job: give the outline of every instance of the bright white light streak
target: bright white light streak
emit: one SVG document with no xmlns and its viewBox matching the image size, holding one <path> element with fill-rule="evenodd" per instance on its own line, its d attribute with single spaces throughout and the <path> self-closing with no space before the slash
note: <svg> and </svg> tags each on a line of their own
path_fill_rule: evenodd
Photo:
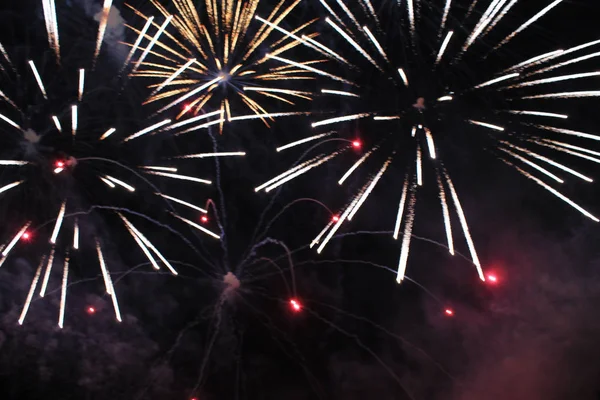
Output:
<svg viewBox="0 0 600 400">
<path fill-rule="evenodd" d="M 408 209 L 408 215 L 406 219 L 403 236 L 402 243 L 401 252 L 399 261 L 396 282 L 401 283 L 405 277 L 405 276 L 410 248 L 410 244 L 412 237 L 412 231 L 414 223 L 415 215 L 415 206 L 416 198 L 415 191 L 411 189 L 411 191 Z"/>
<path fill-rule="evenodd" d="M 451 4 L 452 0 L 446 0 L 446 4 L 445 5 L 439 32 L 441 33 L 444 30 L 449 13 L 451 6 Z"/>
<path fill-rule="evenodd" d="M 177 172 L 177 168 L 172 167 L 154 166 L 140 166 L 139 168 L 147 169 L 152 170 L 162 171 L 171 172 Z"/>
<path fill-rule="evenodd" d="M 166 177 L 174 179 L 189 181 L 190 181 L 209 185 L 213 183 L 209 180 L 189 176 L 170 173 L 154 171 L 146 171 L 146 173 L 154 175 Z"/>
<path fill-rule="evenodd" d="M 331 94 L 343 96 L 354 97 L 360 98 L 360 95 L 353 93 L 344 91 L 334 90 L 325 89 L 321 89 L 321 93 L 326 94 Z"/>
<path fill-rule="evenodd" d="M 483 281 L 485 281 L 485 277 L 482 270 L 480 262 L 478 258 L 474 244 L 469 230 L 467 221 L 455 188 L 449 176 L 445 173 L 446 180 L 452 196 L 453 200 L 467 243 L 471 256 L 472 260 L 476 267 L 478 272 L 479 278 Z"/>
<path fill-rule="evenodd" d="M 449 31 L 441 45 L 440 49 L 437 56 L 435 64 L 438 65 L 441 60 L 453 35 L 453 31 Z"/>
<path fill-rule="evenodd" d="M 30 67 L 31 68 L 37 83 L 43 95 L 43 96 L 47 101 L 47 96 L 45 88 L 41 78 L 33 61 L 30 60 L 28 63 L 29 63 Z"/>
<path fill-rule="evenodd" d="M 14 160 L 0 160 L 0 166 L 20 166 L 29 164 L 30 163 L 26 161 Z"/>
<path fill-rule="evenodd" d="M 150 94 L 151 97 L 160 91 L 166 86 L 168 85 L 189 67 L 192 63 L 196 62 L 196 58 L 192 58 L 194 59 L 191 59 L 177 70 L 170 76 L 160 85 Z"/>
<path fill-rule="evenodd" d="M 311 169 L 316 167 L 326 162 L 340 154 L 340 150 L 322 158 L 315 162 L 306 166 L 303 168 L 298 170 L 293 173 L 289 174 L 287 172 L 283 174 L 288 175 L 276 182 L 265 188 L 265 192 L 269 192 L 276 188 L 293 179 L 303 174 Z"/>
<path fill-rule="evenodd" d="M 162 112 L 180 103 L 206 89 L 223 79 L 223 76 L 218 76 L 218 77 L 198 87 L 163 107 L 156 112 L 157 114 Z"/>
<path fill-rule="evenodd" d="M 150 249 L 167 267 L 173 275 L 178 275 L 178 274 L 171 264 L 146 237 L 130 222 L 121 214 L 119 212 L 119 215 L 126 224 L 133 232 L 143 243 L 146 247 Z"/>
<path fill-rule="evenodd" d="M 324 155 L 320 155 L 310 160 L 308 160 L 296 166 L 273 178 L 261 185 L 255 188 L 255 192 L 261 191 L 275 182 L 309 165 L 322 159 Z"/>
<path fill-rule="evenodd" d="M 62 224 L 65 212 L 66 206 L 66 201 L 63 201 L 63 202 L 59 211 L 55 225 L 50 241 L 50 243 L 55 244 Z"/>
<path fill-rule="evenodd" d="M 600 97 L 600 91 L 579 91 L 575 92 L 568 92 L 554 93 L 538 95 L 528 96 L 522 97 L 522 99 L 533 99 L 554 98 L 561 98 L 565 99 L 570 98 L 579 98 L 596 97 Z"/>
<path fill-rule="evenodd" d="M 106 185 L 112 188 L 115 188 L 116 187 L 114 183 L 113 183 L 109 180 L 103 177 L 99 177 Z"/>
<path fill-rule="evenodd" d="M 394 230 L 393 237 L 397 241 L 399 234 L 399 232 L 402 220 L 406 202 L 409 180 L 407 175 L 405 179 L 401 197 L 398 209 L 398 211 Z"/>
<path fill-rule="evenodd" d="M 320 43 L 305 35 L 303 35 L 302 38 L 305 42 L 305 43 L 309 43 L 315 46 L 317 51 L 322 50 L 321 52 L 325 55 L 329 54 L 343 63 L 347 65 L 351 65 L 348 61 L 332 50 L 326 46 Z"/>
<path fill-rule="evenodd" d="M 22 312 L 18 320 L 19 325 L 23 324 L 25 318 L 31 303 L 36 287 L 40 277 L 42 268 L 45 260 L 45 256 L 43 256 L 38 267 L 36 271 L 30 287 Z"/>
<path fill-rule="evenodd" d="M 449 253 L 453 256 L 455 252 L 452 231 L 450 215 L 443 183 L 440 176 L 438 171 L 437 175 L 439 191 L 439 195 L 442 209 L 445 228 Z"/>
<path fill-rule="evenodd" d="M 361 194 L 355 197 L 349 206 L 339 218 L 333 227 L 328 233 L 323 241 L 316 250 L 319 255 L 330 240 L 335 234 L 342 224 L 346 219 L 348 215 L 352 210 L 355 206 Z"/>
<path fill-rule="evenodd" d="M 143 129 L 131 135 L 123 140 L 125 142 L 135 139 L 141 136 L 149 133 L 165 125 L 170 123 L 171 121 L 170 119 L 166 119 L 153 125 Z"/>
<path fill-rule="evenodd" d="M 495 48 L 496 49 L 504 45 L 514 38 L 518 34 L 534 23 L 559 4 L 564 0 L 555 0 L 554 2 L 547 6 L 523 24 L 516 30 L 510 34 L 498 44 Z"/>
<path fill-rule="evenodd" d="M 78 95 L 78 101 L 81 101 L 83 96 L 84 91 L 85 73 L 85 69 L 79 69 L 79 76 Z"/>
<path fill-rule="evenodd" d="M 411 137 L 414 137 L 412 138 L 416 137 L 416 130 L 417 130 L 416 126 L 413 126 L 411 132 Z"/>
<path fill-rule="evenodd" d="M 139 67 L 149 53 L 160 37 L 173 17 L 172 15 L 169 15 L 164 22 L 160 27 L 136 63 L 133 68 L 134 73 Z"/>
<path fill-rule="evenodd" d="M 42 284 L 39 295 L 43 298 L 45 294 L 49 280 L 51 271 L 52 270 L 54 255 L 55 249 L 52 247 L 48 260 L 46 267 Z"/>
<path fill-rule="evenodd" d="M 102 14 L 100 18 L 100 21 L 96 43 L 96 47 L 94 55 L 94 61 L 96 60 L 100 52 L 101 47 L 104 37 L 109 18 L 110 11 L 112 6 L 112 0 L 104 0 Z"/>
<path fill-rule="evenodd" d="M 130 51 L 121 69 L 121 72 L 128 66 L 134 54 L 137 50 L 141 42 L 145 36 L 147 32 L 153 21 L 154 17 L 152 16 L 147 19 L 147 20 Z"/>
<path fill-rule="evenodd" d="M 57 174 L 63 171 L 64 169 L 64 167 L 58 167 L 56 168 L 52 171 L 56 174 Z"/>
<path fill-rule="evenodd" d="M 75 136 L 77 132 L 78 122 L 78 112 L 76 104 L 71 107 L 72 115 L 72 135 Z"/>
<path fill-rule="evenodd" d="M 136 189 L 132 186 L 118 179 L 108 175 L 106 175 L 105 178 L 113 183 L 121 186 L 127 190 L 131 192 L 134 192 L 135 190 Z"/>
<path fill-rule="evenodd" d="M 518 73 L 511 73 L 488 81 L 478 85 L 473 88 L 480 88 L 488 86 L 507 80 L 517 77 L 521 74 Z"/>
<path fill-rule="evenodd" d="M 582 132 L 566 129 L 558 128 L 550 126 L 542 125 L 532 125 L 539 129 L 570 135 L 593 140 L 600 141 L 600 136 Z"/>
<path fill-rule="evenodd" d="M 193 154 L 175 157 L 178 158 L 183 158 L 187 159 L 198 158 L 206 158 L 227 157 L 240 156 L 244 156 L 247 154 L 244 152 L 218 152 L 214 153 L 203 153 Z"/>
<path fill-rule="evenodd" d="M 190 203 L 189 203 L 177 198 L 165 195 L 161 193 L 154 193 L 157 195 L 162 197 L 166 199 L 185 206 L 198 211 L 205 214 L 208 212 L 207 210 Z"/>
<path fill-rule="evenodd" d="M 503 151 L 508 154 L 526 164 L 559 183 L 564 183 L 564 180 L 557 176 L 553 174 L 549 171 L 535 163 L 505 148 L 499 147 L 499 150 Z"/>
<path fill-rule="evenodd" d="M 96 246 L 101 269 L 104 278 L 107 294 L 109 294 L 112 300 L 115 314 L 117 321 L 121 322 L 122 320 L 118 303 L 116 293 L 109 273 L 106 267 L 99 242 L 97 240 Z"/>
<path fill-rule="evenodd" d="M 579 73 L 548 78 L 525 82 L 519 83 L 510 87 L 511 88 L 525 87 L 537 85 L 542 84 L 552 83 L 569 80 L 586 78 L 591 77 L 600 76 L 600 70 L 595 72 Z"/>
<path fill-rule="evenodd" d="M 342 176 L 338 182 L 339 185 L 342 185 L 345 181 L 359 166 L 363 164 L 366 159 L 378 148 L 376 147 L 375 147 L 363 155 L 360 159 L 355 162 L 351 168 L 349 168 L 347 172 Z"/>
<path fill-rule="evenodd" d="M 114 128 L 109 128 L 99 139 L 99 140 L 103 140 L 105 139 L 114 133 L 117 130 Z"/>
<path fill-rule="evenodd" d="M 375 116 L 374 115 L 373 120 L 378 121 L 398 120 L 402 118 L 398 115 L 396 116 Z"/>
<path fill-rule="evenodd" d="M 557 197 L 568 204 L 575 209 L 587 217 L 591 219 L 596 222 L 600 222 L 600 220 L 592 214 L 574 202 L 570 199 L 548 185 L 536 177 L 532 175 L 518 167 L 508 162 L 507 163 L 515 168 L 522 174 L 526 177 L 532 180 Z"/>
<path fill-rule="evenodd" d="M 191 118 L 185 120 L 166 127 L 166 130 L 170 130 L 178 128 L 198 121 L 201 120 L 209 118 L 216 115 L 222 115 L 224 111 L 219 109 L 219 110 L 204 114 Z"/>
<path fill-rule="evenodd" d="M 419 144 L 417 147 L 416 162 L 416 168 L 417 182 L 418 186 L 422 186 L 423 185 L 422 162 L 421 148 Z"/>
<path fill-rule="evenodd" d="M 22 128 L 16 123 L 7 117 L 2 114 L 0 114 L 0 119 L 4 120 L 6 122 L 17 129 L 22 130 Z"/>
<path fill-rule="evenodd" d="M 56 117 L 58 116 L 52 116 L 52 119 L 58 131 L 62 133 L 62 127 L 58 118 Z"/>
<path fill-rule="evenodd" d="M 353 39 L 343 30 L 328 17 L 327 16 L 326 22 L 336 30 L 344 39 L 372 64 L 378 69 L 381 70 L 381 69 L 374 59 L 370 55 Z"/>
<path fill-rule="evenodd" d="M 330 74 L 326 72 L 313 67 L 284 58 L 275 55 L 267 54 L 266 57 L 269 58 L 280 61 L 281 62 L 290 65 L 315 73 L 319 75 L 325 76 L 335 80 L 339 81 L 355 86 L 352 82 L 335 75 Z"/>
<path fill-rule="evenodd" d="M 2 256 L 6 257 L 10 252 L 12 249 L 21 238 L 29 226 L 30 226 L 31 222 L 28 222 L 22 227 L 8 245 L 4 249 L 2 253 Z"/>
<path fill-rule="evenodd" d="M 213 237 L 213 238 L 220 239 L 220 236 L 213 232 L 191 221 L 173 213 L 172 214 L 172 215 L 179 219 L 198 230 L 199 230 Z"/>
<path fill-rule="evenodd" d="M 69 268 L 69 257 L 67 253 L 64 261 L 63 276 L 62 281 L 61 292 L 60 307 L 58 325 L 62 330 L 64 323 L 65 306 L 66 302 L 67 287 Z"/>
<path fill-rule="evenodd" d="M 332 118 L 312 123 L 311 125 L 313 128 L 325 125 L 348 121 L 355 120 L 367 117 L 371 114 L 367 113 L 362 113 L 360 114 L 349 115 L 345 116 Z"/>
<path fill-rule="evenodd" d="M 79 248 L 79 228 L 78 221 L 79 220 L 75 219 L 74 224 L 73 243 L 72 247 L 74 248 L 72 249 L 78 250 Z"/>
<path fill-rule="evenodd" d="M 309 142 L 320 139 L 320 138 L 327 137 L 334 133 L 334 131 L 330 131 L 332 132 L 327 132 L 322 134 L 316 135 L 299 140 L 285 145 L 277 148 L 276 151 L 278 152 Z"/>
<path fill-rule="evenodd" d="M 255 119 L 272 118 L 282 117 L 286 116 L 303 115 L 310 114 L 306 112 L 289 112 L 287 113 L 276 113 L 256 114 L 252 114 L 233 117 L 228 120 L 230 121 L 251 120 Z"/>
<path fill-rule="evenodd" d="M 389 61 L 388 58 L 380 44 L 375 37 L 368 28 L 367 26 L 363 26 L 363 29 L 366 34 L 376 48 L 382 56 L 387 61 Z"/>
<path fill-rule="evenodd" d="M 402 68 L 400 68 L 399 67 L 398 72 L 405 85 L 406 86 L 408 87 L 409 86 L 408 79 L 406 74 Z"/>
<path fill-rule="evenodd" d="M 314 94 L 310 92 L 293 90 L 268 87 L 256 87 L 246 86 L 242 88 L 245 91 L 252 91 L 272 93 L 280 93 L 284 94 L 293 95 L 305 98 Z"/>
<path fill-rule="evenodd" d="M 362 205 L 366 200 L 381 178 L 392 161 L 389 158 L 384 164 L 372 181 L 368 187 L 360 197 L 357 203 L 352 210 L 348 216 L 348 221 L 351 221 L 354 216 L 358 211 Z"/>
<path fill-rule="evenodd" d="M 556 118 L 563 119 L 567 119 L 569 115 L 553 113 L 536 111 L 516 110 L 507 110 L 508 112 L 512 114 L 523 115 L 527 115 L 538 116 Z"/>
<path fill-rule="evenodd" d="M 545 162 L 551 165 L 583 180 L 592 183 L 593 179 L 574 170 L 547 157 L 541 155 L 530 150 L 511 144 L 512 143 L 502 141 L 502 143 L 512 148 L 522 152 L 530 156 Z"/>
<path fill-rule="evenodd" d="M 434 140 L 430 130 L 426 128 L 425 127 L 426 136 L 430 158 L 432 159 L 436 159 L 436 153 Z"/>
<path fill-rule="evenodd" d="M 333 225 L 334 221 L 333 219 L 329 221 L 329 222 L 321 232 L 314 238 L 309 247 L 313 249 L 314 245 L 318 244 L 323 236 L 329 229 L 329 228 Z"/>
<path fill-rule="evenodd" d="M 130 225 L 127 220 L 123 219 L 123 217 L 119 214 L 124 221 L 127 229 L 136 242 L 155 270 L 159 270 L 160 268 L 158 264 L 152 255 L 147 247 L 141 239 L 136 233 Z"/>
<path fill-rule="evenodd" d="M 469 120 L 469 122 L 473 124 L 495 130 L 499 131 L 503 131 L 506 129 L 505 128 L 495 125 L 479 121 L 473 120 Z"/>
<path fill-rule="evenodd" d="M 580 151 L 586 153 L 598 156 L 600 156 L 600 152 L 577 146 L 566 143 L 553 140 L 545 139 L 542 140 L 545 142 L 555 144 L 555 145 L 571 149 Z"/>
<path fill-rule="evenodd" d="M 410 25 L 411 35 L 414 39 L 415 33 L 415 16 L 413 0 L 407 0 L 407 8 L 409 17 Z"/>
<path fill-rule="evenodd" d="M 453 100 L 453 96 L 449 95 L 444 95 L 446 96 L 443 96 L 437 99 L 438 102 L 451 101 Z"/>
<path fill-rule="evenodd" d="M 565 50 L 561 49 L 542 54 L 529 59 L 513 66 L 503 71 L 506 72 L 517 69 L 523 69 L 532 65 L 537 65 L 544 61 L 548 59 L 554 58 L 562 54 Z"/>
</svg>

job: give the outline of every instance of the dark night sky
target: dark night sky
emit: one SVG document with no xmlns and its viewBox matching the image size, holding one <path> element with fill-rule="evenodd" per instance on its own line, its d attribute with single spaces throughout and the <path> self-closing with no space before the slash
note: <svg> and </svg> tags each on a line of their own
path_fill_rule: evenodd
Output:
<svg viewBox="0 0 600 400">
<path fill-rule="evenodd" d="M 47 298 L 34 301 L 24 326 L 16 324 L 40 256 L 47 246 L 45 236 L 20 249 L 0 269 L 0 399 L 8 399 L 257 399 L 382 399 L 522 400 L 600 399 L 600 327 L 596 308 L 600 298 L 598 226 L 491 157 L 478 155 L 458 162 L 456 183 L 483 266 L 500 278 L 498 284 L 480 284 L 472 264 L 459 256 L 451 257 L 440 244 L 445 238 L 436 196 L 420 203 L 407 275 L 416 281 L 397 285 L 392 271 L 398 263 L 399 247 L 385 231 L 393 229 L 398 188 L 383 181 L 345 233 L 363 231 L 332 242 L 321 256 L 305 246 L 320 230 L 330 215 L 312 200 L 296 202 L 270 225 L 270 220 L 297 198 L 318 199 L 333 209 L 343 206 L 348 194 L 335 183 L 344 166 L 332 165 L 288 184 L 276 197 L 254 193 L 253 188 L 292 164 L 300 153 L 278 158 L 272 148 L 309 133 L 309 118 L 280 119 L 269 132 L 259 121 L 227 126 L 224 135 L 211 134 L 219 149 L 245 149 L 249 155 L 241 160 L 225 160 L 217 169 L 212 161 L 189 164 L 198 175 L 220 178 L 213 187 L 194 194 L 215 199 L 218 207 L 211 210 L 209 226 L 217 231 L 217 219 L 225 226 L 226 242 L 222 245 L 168 219 L 161 203 L 125 204 L 168 224 L 180 234 L 150 223 L 138 221 L 158 248 L 177 266 L 180 276 L 153 272 L 113 219 L 93 217 L 84 228 L 89 236 L 100 234 L 110 250 L 107 258 L 119 296 L 124 322 L 116 323 L 92 250 L 73 260 L 64 330 L 56 326 L 60 296 L 60 275 L 52 277 Z M 94 73 L 89 76 L 89 129 L 102 130 L 107 119 L 128 132 L 147 126 L 148 108 L 140 106 L 147 93 L 143 80 L 128 81 L 123 92 L 116 74 L 127 51 L 118 42 L 133 39 L 116 17 Z M 592 1 L 568 1 L 524 36 L 501 60 L 510 65 L 543 51 L 598 39 L 597 27 L 585 21 L 596 20 L 600 10 Z M 0 9 L 0 41 L 15 60 L 50 58 L 40 1 L 24 0 Z M 88 66 L 94 44 L 100 0 L 69 0 L 61 3 L 58 14 L 64 55 L 63 69 Z M 0 202 L 4 241 L 28 215 L 45 222 L 61 203 L 46 193 L 56 194 L 41 182 L 34 191 L 8 204 Z M 212 152 L 213 141 L 208 134 L 189 139 L 152 141 L 132 152 L 123 151 L 115 157 L 152 161 L 157 153 L 196 148 Z M 572 100 L 568 109 L 579 129 L 593 133 L 597 126 L 596 99 Z M 597 188 L 568 186 L 565 191 L 598 214 Z M 322 14 L 317 0 L 305 0 L 289 24 Z M 59 93 L 73 83 L 72 75 L 57 72 L 51 85 Z M 516 13 L 531 13 L 550 1 L 521 0 Z M 234 270 L 242 282 L 233 295 L 222 278 L 227 270 Z M 291 312 L 288 302 L 294 295 L 305 305 L 301 313 Z M 574 164 L 590 175 L 599 176 L 600 168 L 588 163 Z M 36 102 L 28 92 L 38 88 L 31 82 L 18 90 L 28 102 Z M 120 2 L 115 2 L 122 18 L 140 23 Z M 255 253 L 256 262 L 247 262 L 247 249 L 266 239 Z M 454 235 L 459 252 L 469 255 L 461 235 Z M 292 251 L 293 272 L 282 244 Z M 594 59 L 580 70 L 598 70 Z M 396 1 L 372 1 L 395 8 Z M 453 318 L 443 314 L 446 307 L 454 309 Z M 0 138 L 0 155 L 9 144 Z M 255 233 L 270 228 L 257 242 Z M 0 85 L 10 84 L 2 74 Z M 191 190 L 180 186 L 176 194 Z M 66 107 L 68 98 L 55 107 Z M 431 7 L 443 7 L 440 0 Z"/>
</svg>

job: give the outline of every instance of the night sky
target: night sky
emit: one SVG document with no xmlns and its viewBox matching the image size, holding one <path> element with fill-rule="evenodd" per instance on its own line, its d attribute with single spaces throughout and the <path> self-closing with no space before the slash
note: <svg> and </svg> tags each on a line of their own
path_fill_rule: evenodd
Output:
<svg viewBox="0 0 600 400">
<path fill-rule="evenodd" d="M 353 221 L 319 255 L 307 245 L 375 169 L 358 173 L 357 181 L 341 188 L 336 182 L 352 162 L 352 157 L 324 165 L 270 193 L 255 193 L 254 188 L 296 163 L 303 150 L 277 154 L 275 147 L 311 135 L 310 121 L 355 112 L 353 102 L 298 102 L 294 108 L 268 99 L 269 112 L 310 111 L 317 114 L 277 119 L 268 130 L 260 120 L 227 123 L 222 134 L 215 128 L 176 137 L 157 134 L 130 147 L 86 141 L 79 148 L 60 138 L 41 144 L 33 156 L 5 123 L 0 125 L 0 158 L 31 157 L 42 166 L 70 154 L 99 155 L 130 165 L 155 164 L 184 153 L 245 150 L 244 158 L 187 160 L 180 163 L 188 174 L 213 180 L 213 186 L 159 181 L 157 189 L 178 197 L 192 196 L 199 205 L 212 198 L 206 222 L 188 211 L 187 217 L 224 236 L 220 242 L 175 219 L 153 188 L 140 189 L 135 195 L 107 195 L 103 183 L 91 183 L 83 173 L 58 180 L 48 171 L 33 170 L 19 178 L 33 182 L 20 192 L 0 194 L 1 243 L 9 241 L 26 220 L 33 220 L 30 240 L 19 244 L 0 268 L 0 400 L 41 399 L 299 400 L 312 399 L 519 400 L 600 399 L 600 324 L 596 310 L 600 300 L 600 226 L 499 161 L 483 139 L 465 139 L 466 133 L 441 138 L 440 146 L 454 155 L 447 163 L 461 199 L 483 268 L 498 280 L 479 281 L 457 221 L 454 226 L 457 255 L 449 256 L 435 184 L 419 200 L 406 280 L 399 286 L 394 278 L 401 246 L 391 236 L 404 174 L 400 166 L 380 182 Z M 121 1 L 115 1 L 100 57 L 91 72 L 101 0 L 57 0 L 62 62 L 58 67 L 49 48 L 41 0 L 22 0 L 0 8 L 0 41 L 22 75 L 0 70 L 0 90 L 15 97 L 28 116 L 28 127 L 40 133 L 53 127 L 39 117 L 70 108 L 79 68 L 89 68 L 79 130 L 99 135 L 110 126 L 132 133 L 158 121 L 155 105 L 142 105 L 149 92 L 145 78 L 126 79 L 118 73 L 136 36 L 125 24 L 140 28 L 144 21 Z M 112 205 L 137 212 L 132 220 L 180 273 L 153 270 L 116 215 L 97 209 L 81 222 L 81 241 L 93 244 L 72 256 L 64 328 L 57 327 L 64 255 L 60 253 L 44 299 L 36 293 L 23 326 L 17 322 L 41 256 L 48 253 L 48 239 L 63 195 L 80 208 Z M 591 0 L 566 1 L 488 60 L 475 57 L 456 84 L 480 82 L 494 72 L 544 52 L 598 39 L 600 8 Z M 359 82 L 373 101 L 369 107 L 403 107 L 421 96 L 430 97 L 444 88 L 436 79 L 448 81 L 444 71 L 422 75 L 408 98 L 398 95 L 373 71 L 347 70 L 333 63 L 328 70 Z M 395 18 L 405 19 L 405 1 L 372 0 L 390 37 L 386 44 L 395 59 L 406 57 L 409 46 L 394 29 Z M 598 126 L 597 98 L 561 100 L 573 129 L 595 133 Z M 101 239 L 120 305 L 122 322 L 117 322 L 95 257 L 94 238 Z M 514 30 L 524 19 L 549 4 L 551 0 L 521 0 L 501 24 L 499 38 Z M 597 184 L 571 184 L 571 179 L 560 189 L 592 213 L 600 214 Z M 281 26 L 290 28 L 326 14 L 318 0 L 304 0 Z M 53 97 L 45 106 L 26 63 L 34 59 Z M 344 135 L 370 142 L 368 122 L 346 124 Z M 571 167 L 593 177 L 600 177 L 600 165 L 567 157 Z M 313 26 L 328 47 L 345 49 L 321 20 Z M 597 76 L 583 82 L 561 84 L 560 91 L 598 90 Z M 421 0 L 424 14 L 439 15 L 446 1 Z M 503 101 L 500 94 L 458 106 L 477 113 L 485 101 Z M 598 59 L 591 58 L 568 73 L 597 71 Z M 5 168 L 0 171 L 0 187 L 16 176 Z M 266 15 L 277 2 L 262 0 L 259 15 Z M 153 9 L 146 0 L 129 3 L 149 14 Z M 320 81 L 301 84 L 301 90 L 318 90 Z M 573 142 L 599 152 L 593 141 L 578 140 Z M 455 0 L 456 9 L 466 10 L 471 1 Z M 303 58 L 305 49 L 296 48 L 288 55 Z M 458 130 L 458 121 L 451 118 L 447 128 Z M 424 117 L 438 122 L 433 110 Z M 437 25 L 433 24 L 431 38 L 437 38 Z M 142 186 L 141 178 L 124 176 Z M 9 108 L 0 101 L 0 114 Z"/>
</svg>

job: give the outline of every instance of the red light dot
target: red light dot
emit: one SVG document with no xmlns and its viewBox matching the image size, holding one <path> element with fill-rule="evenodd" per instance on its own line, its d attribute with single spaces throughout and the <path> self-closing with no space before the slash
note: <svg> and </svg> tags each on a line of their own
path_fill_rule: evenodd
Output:
<svg viewBox="0 0 600 400">
<path fill-rule="evenodd" d="M 88 307 L 87 310 L 88 314 L 94 314 L 96 311 L 97 310 L 93 307 Z"/>
<path fill-rule="evenodd" d="M 30 234 L 28 232 L 24 232 L 26 233 L 23 233 L 22 237 L 24 240 L 28 240 L 30 238 Z"/>
<path fill-rule="evenodd" d="M 201 219 L 202 222 L 205 223 L 208 221 L 208 217 L 206 216 L 202 216 Z"/>
<path fill-rule="evenodd" d="M 455 315 L 454 314 L 453 310 L 449 309 L 446 309 L 445 311 L 446 315 L 451 316 Z"/>
<path fill-rule="evenodd" d="M 359 140 L 355 140 L 352 142 L 352 146 L 355 148 L 360 148 L 362 144 L 361 143 Z"/>
<path fill-rule="evenodd" d="M 332 221 L 335 222 L 339 221 L 339 217 L 337 215 L 332 217 Z"/>
<path fill-rule="evenodd" d="M 64 166 L 64 162 L 62 161 L 57 161 L 55 164 L 57 168 L 63 168 Z"/>
<path fill-rule="evenodd" d="M 291 308 L 292 306 L 293 311 L 297 312 L 301 311 L 302 307 L 302 305 L 295 299 L 291 299 L 290 302 Z"/>
<path fill-rule="evenodd" d="M 487 274 L 487 278 L 490 282 L 495 283 L 499 280 L 498 279 L 497 276 L 493 274 L 489 274 L 488 276 Z"/>
</svg>

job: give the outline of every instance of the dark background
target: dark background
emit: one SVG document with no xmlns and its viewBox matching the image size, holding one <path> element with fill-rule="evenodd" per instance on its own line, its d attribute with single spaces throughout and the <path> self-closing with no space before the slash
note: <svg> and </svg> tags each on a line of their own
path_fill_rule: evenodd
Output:
<svg viewBox="0 0 600 400">
<path fill-rule="evenodd" d="M 394 271 L 400 250 L 387 231 L 393 228 L 398 191 L 382 182 L 349 228 L 363 232 L 333 241 L 320 257 L 304 246 L 320 231 L 330 216 L 323 207 L 310 200 L 296 202 L 270 225 L 271 219 L 297 198 L 315 198 L 334 209 L 343 206 L 348 196 L 334 184 L 344 166 L 333 164 L 288 184 L 277 197 L 254 193 L 253 188 L 293 163 L 299 154 L 273 157 L 273 147 L 307 135 L 309 119 L 280 120 L 269 132 L 259 121 L 229 125 L 224 135 L 211 134 L 221 150 L 244 148 L 249 154 L 243 160 L 229 160 L 219 165 L 219 181 L 200 195 L 216 199 L 218 209 L 211 209 L 209 226 L 217 232 L 221 223 L 226 234 L 223 246 L 178 224 L 172 224 L 191 244 L 148 224 L 154 243 L 178 264 L 179 277 L 153 272 L 144 262 L 143 255 L 123 245 L 125 234 L 116 229 L 114 221 L 97 218 L 94 226 L 114 248 L 110 261 L 124 319 L 118 325 L 95 265 L 89 266 L 85 254 L 77 261 L 69 289 L 65 329 L 56 327 L 61 279 L 53 277 L 47 299 L 34 301 L 24 326 L 16 323 L 46 239 L 42 238 L 17 252 L 0 269 L 0 398 L 5 399 L 317 399 L 405 399 L 475 399 L 600 399 L 600 372 L 597 311 L 600 289 L 598 272 L 598 226 L 499 162 L 473 157 L 453 174 L 483 266 L 499 278 L 498 284 L 481 284 L 469 262 L 459 256 L 451 257 L 440 243 L 445 240 L 439 205 L 434 196 L 420 203 L 407 274 L 412 280 L 397 286 Z M 118 41 L 135 38 L 117 22 L 110 30 L 98 64 L 86 87 L 97 88 L 86 101 L 94 111 L 91 127 L 109 118 L 132 130 L 147 117 L 147 110 L 139 105 L 147 93 L 142 80 L 127 81 L 124 92 L 115 76 L 126 54 Z M 593 23 L 598 6 L 583 2 L 565 2 L 506 50 L 507 66 L 553 48 L 564 48 L 599 38 Z M 49 58 L 40 1 L 22 1 L 3 8 L 0 14 L 0 41 L 14 58 Z M 95 39 L 99 1 L 69 1 L 58 8 L 65 69 L 89 66 Z M 57 206 L 38 201 L 35 192 L 30 203 L 1 205 L 8 236 L 20 222 L 14 215 L 30 215 L 45 221 Z M 567 107 L 579 129 L 593 133 L 597 126 L 596 100 L 572 100 Z M 568 194 L 598 214 L 595 188 L 568 187 Z M 322 12 L 317 1 L 304 2 L 289 24 Z M 210 151 L 213 142 L 208 134 L 194 141 L 165 142 L 171 150 L 194 144 Z M 538 0 L 516 5 L 514 15 L 530 15 L 548 2 Z M 130 154 L 149 160 L 164 142 L 152 142 Z M 222 279 L 227 271 L 235 271 L 242 285 L 231 295 Z M 204 178 L 218 174 L 213 162 L 192 164 Z M 304 304 L 302 312 L 294 314 L 287 303 L 293 296 Z M 469 253 L 455 223 L 455 241 L 461 254 Z M 129 23 L 140 24 L 118 1 L 115 6 Z M 583 172 L 597 176 L 598 166 L 575 163 Z M 246 261 L 247 249 L 259 244 L 255 262 Z M 265 243 L 252 234 L 269 226 Z M 153 202 L 139 207 L 150 214 L 161 204 Z M 293 273 L 282 243 L 292 250 Z M 63 80 L 75 74 L 57 75 L 58 94 Z M 597 62 L 591 61 L 583 71 L 595 70 Z M 22 90 L 38 90 L 33 81 Z M 454 310 L 454 317 L 444 315 L 446 307 Z M 505 25 L 518 23 L 507 16 Z M 391 0 L 381 7 L 397 7 Z"/>
</svg>

